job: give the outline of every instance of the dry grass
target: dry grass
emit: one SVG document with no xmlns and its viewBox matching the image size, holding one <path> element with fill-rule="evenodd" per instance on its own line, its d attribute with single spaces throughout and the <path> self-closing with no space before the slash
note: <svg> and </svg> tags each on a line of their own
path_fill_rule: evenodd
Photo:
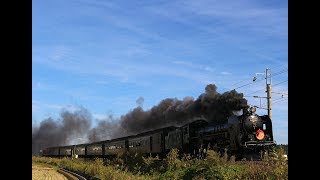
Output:
<svg viewBox="0 0 320 180">
<path fill-rule="evenodd" d="M 165 159 L 161 161 L 157 158 L 149 157 L 145 158 L 136 154 L 130 156 L 125 159 L 118 158 L 111 161 L 110 160 L 104 161 L 100 159 L 91 160 L 63 158 L 63 159 L 39 157 L 32 157 L 33 163 L 45 163 L 54 167 L 58 167 L 68 169 L 76 172 L 80 172 L 91 177 L 103 180 L 116 179 L 126 179 L 149 180 L 158 179 L 160 180 L 169 179 L 224 179 L 228 180 L 239 179 L 288 179 L 288 165 L 286 160 L 283 156 L 283 149 L 273 150 L 266 154 L 263 160 L 258 162 L 240 162 L 235 162 L 233 158 L 228 158 L 227 154 L 221 157 L 220 154 L 212 150 L 207 150 L 207 155 L 205 160 L 200 160 L 184 154 L 183 158 L 179 158 L 177 149 L 172 149 Z"/>
<path fill-rule="evenodd" d="M 56 171 L 55 169 L 43 166 L 37 165 L 32 165 L 32 180 L 67 180 L 67 178 L 61 174 Z"/>
</svg>

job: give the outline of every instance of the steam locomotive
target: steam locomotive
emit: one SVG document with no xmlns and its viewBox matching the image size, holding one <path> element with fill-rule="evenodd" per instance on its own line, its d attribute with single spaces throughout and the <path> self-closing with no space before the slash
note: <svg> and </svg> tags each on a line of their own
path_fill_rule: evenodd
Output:
<svg viewBox="0 0 320 180">
<path fill-rule="evenodd" d="M 275 145 L 273 138 L 272 125 L 272 121 L 267 115 L 261 116 L 257 115 L 255 107 L 250 107 L 246 112 L 239 116 L 230 116 L 225 123 L 215 123 L 207 121 L 205 118 L 200 118 L 179 127 L 171 126 L 130 136 L 109 140 L 102 141 L 91 143 L 66 146 L 52 147 L 47 148 L 42 151 L 42 156 L 53 157 L 77 156 L 81 158 L 100 157 L 104 158 L 118 155 L 125 152 L 136 152 L 144 154 L 159 155 L 163 157 L 173 148 L 177 148 L 182 153 L 188 153 L 197 156 L 207 149 L 212 148 L 218 151 L 222 152 L 226 150 L 230 154 L 234 155 L 238 158 L 257 157 L 261 152 L 266 150 Z"/>
</svg>

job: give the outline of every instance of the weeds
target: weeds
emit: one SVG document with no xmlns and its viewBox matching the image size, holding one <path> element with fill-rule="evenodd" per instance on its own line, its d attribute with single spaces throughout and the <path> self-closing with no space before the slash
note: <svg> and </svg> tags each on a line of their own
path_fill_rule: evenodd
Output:
<svg viewBox="0 0 320 180">
<path fill-rule="evenodd" d="M 44 163 L 72 170 L 97 179 L 186 179 L 184 180 L 193 179 L 227 179 L 288 179 L 288 167 L 286 159 L 283 155 L 285 154 L 284 150 L 280 148 L 279 150 L 274 149 L 269 153 L 264 155 L 264 159 L 259 162 L 240 162 L 236 161 L 234 156 L 228 157 L 227 152 L 222 155 L 212 150 L 208 150 L 204 160 L 193 158 L 188 154 L 183 154 L 181 158 L 179 158 L 179 151 L 176 149 L 172 149 L 167 155 L 165 159 L 161 160 L 157 156 L 155 157 L 149 156 L 145 157 L 138 153 L 126 154 L 129 156 L 122 155 L 110 160 L 95 159 L 94 161 L 87 161 L 80 159 L 73 159 L 65 158 L 59 159 L 55 158 L 35 157 L 32 158 L 33 162 Z"/>
</svg>

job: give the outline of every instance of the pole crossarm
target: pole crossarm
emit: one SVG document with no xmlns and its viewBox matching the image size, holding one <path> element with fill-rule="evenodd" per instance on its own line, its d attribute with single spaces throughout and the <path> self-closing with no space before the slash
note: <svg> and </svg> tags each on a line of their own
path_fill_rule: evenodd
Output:
<svg viewBox="0 0 320 180">
<path fill-rule="evenodd" d="M 257 108 L 261 109 L 268 110 L 268 108 L 258 107 L 260 106 L 254 106 Z"/>
<path fill-rule="evenodd" d="M 279 94 L 288 95 L 288 93 L 286 92 L 270 92 L 274 94 Z"/>
<path fill-rule="evenodd" d="M 252 97 L 257 98 L 269 98 L 267 97 L 255 96 Z"/>
</svg>

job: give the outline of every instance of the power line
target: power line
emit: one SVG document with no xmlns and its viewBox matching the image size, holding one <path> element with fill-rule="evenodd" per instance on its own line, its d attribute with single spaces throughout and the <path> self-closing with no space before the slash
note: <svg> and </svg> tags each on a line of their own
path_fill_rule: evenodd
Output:
<svg viewBox="0 0 320 180">
<path fill-rule="evenodd" d="M 284 100 L 287 100 L 289 98 L 287 97 L 283 97 L 273 100 L 272 104 L 274 104 L 278 102 L 280 102 Z M 264 106 L 267 104 L 265 103 L 260 106 Z"/>
<path fill-rule="evenodd" d="M 250 83 L 240 86 L 236 88 L 234 88 L 234 90 L 237 89 L 241 88 L 248 85 L 252 84 L 254 82 L 250 82 Z"/>
<path fill-rule="evenodd" d="M 286 100 L 288 100 L 288 98 L 283 98 L 283 99 L 273 102 L 273 104 L 274 104 L 285 101 Z"/>
<path fill-rule="evenodd" d="M 285 99 L 289 97 L 283 97 L 273 100 L 275 102 L 278 100 Z"/>
<path fill-rule="evenodd" d="M 247 96 L 258 92 L 266 89 L 264 88 L 262 89 L 260 89 L 253 92 L 247 94 Z M 274 85 L 273 86 L 273 87 L 277 85 L 288 81 L 289 80 L 285 80 L 285 81 L 278 83 Z M 273 93 L 274 93 L 274 92 L 273 91 Z"/>
<path fill-rule="evenodd" d="M 285 101 L 285 100 L 289 100 L 287 98 L 273 103 L 274 104 Z"/>
<path fill-rule="evenodd" d="M 288 69 L 284 69 L 284 70 L 274 73 L 273 73 L 272 77 L 276 76 L 283 73 L 288 71 Z"/>
<path fill-rule="evenodd" d="M 273 77 L 286 72 L 289 70 L 287 69 L 283 69 L 285 70 L 282 70 L 278 72 L 274 73 L 271 75 L 271 74 L 266 77 Z"/>
<path fill-rule="evenodd" d="M 254 82 L 258 82 L 263 80 L 266 78 L 261 78 L 263 79 L 256 80 L 246 84 L 233 89 L 233 90 L 241 88 L 254 83 Z"/>
<path fill-rule="evenodd" d="M 283 86 L 282 87 L 280 86 L 275 86 L 277 87 L 273 88 L 274 89 L 272 90 L 277 89 L 277 91 L 288 91 L 288 88 Z"/>
<path fill-rule="evenodd" d="M 286 81 L 283 81 L 274 85 L 273 86 L 273 87 L 283 83 L 288 81 L 289 80 L 284 80 Z"/>
<path fill-rule="evenodd" d="M 276 104 L 280 102 L 282 102 L 286 100 L 288 100 L 288 98 L 281 98 L 281 100 L 279 100 L 272 102 L 272 104 Z M 267 105 L 265 103 L 263 104 L 259 105 L 261 106 L 252 105 L 250 106 L 254 106 L 261 109 L 267 109 L 267 108 L 263 106 Z M 249 103 L 249 105 L 250 105 L 250 104 Z"/>
<path fill-rule="evenodd" d="M 251 82 L 240 86 L 230 90 L 233 90 L 238 89 L 249 85 L 255 83 L 253 82 L 258 82 L 263 80 L 267 78 L 262 78 L 258 80 L 256 80 Z M 273 77 L 288 71 L 288 69 L 282 69 L 284 70 L 280 70 L 280 71 L 273 74 L 272 77 Z M 267 77 L 271 77 L 271 75 L 267 75 Z M 242 82 L 245 81 L 244 79 Z M 237 82 L 236 84 L 238 84 Z M 251 92 L 250 94 L 252 94 Z"/>
<path fill-rule="evenodd" d="M 268 115 L 271 120 L 272 118 L 272 109 L 271 88 L 271 77 L 273 77 L 279 75 L 288 71 L 287 69 L 282 70 L 278 72 L 271 74 L 271 71 L 268 75 L 268 70 L 271 70 L 270 68 L 266 68 L 265 72 L 263 73 L 256 73 L 256 75 L 264 74 L 265 75 L 266 85 L 266 89 L 267 97 L 263 97 L 255 96 L 252 97 L 259 98 L 260 98 L 260 107 L 258 107 L 262 109 L 263 105 L 261 105 L 261 98 L 266 98 L 267 100 L 267 106 L 266 110 L 268 111 Z M 287 80 L 276 84 L 273 86 L 276 86 L 287 81 Z M 254 77 L 253 81 L 257 80 L 256 79 L 256 77 Z M 278 99 L 277 99 L 273 101 L 275 102 L 273 103 L 277 102 Z M 283 94 L 282 96 L 280 99 L 284 98 L 283 97 Z M 268 81 L 269 78 L 269 83 Z M 260 91 L 259 89 L 258 91 Z M 280 93 L 282 94 L 284 93 Z"/>
<path fill-rule="evenodd" d="M 261 109 L 265 109 L 268 111 L 268 115 L 271 120 L 272 118 L 272 106 L 271 93 L 283 94 L 282 95 L 282 97 L 279 99 L 275 99 L 273 103 L 278 103 L 279 101 L 277 100 L 283 101 L 283 96 L 284 93 L 275 92 L 271 92 L 271 77 L 273 77 L 279 75 L 288 71 L 287 69 L 282 70 L 273 74 L 272 76 L 271 71 L 271 69 L 267 67 L 264 73 L 255 73 L 255 75 L 252 81 L 252 82 L 245 84 L 234 89 L 234 90 L 237 89 L 253 84 L 254 82 L 258 82 L 263 80 L 265 79 L 266 81 L 266 91 L 267 95 L 266 97 L 252 96 L 255 98 L 259 98 L 260 100 L 260 106 L 254 106 Z M 266 98 L 267 100 L 267 108 L 263 108 L 264 105 L 262 105 L 261 100 L 262 98 Z M 257 80 L 257 75 L 261 75 L 264 74 L 265 76 L 265 78 L 261 79 Z M 274 85 L 275 86 L 276 86 L 283 83 L 288 81 L 289 80 L 284 80 L 286 81 L 283 81 Z M 262 89 L 251 93 L 250 94 L 263 90 L 264 89 Z M 247 95 L 243 97 L 251 97 Z M 269 70 L 269 74 L 268 72 Z M 268 81 L 269 79 L 269 83 Z"/>
<path fill-rule="evenodd" d="M 246 95 L 250 95 L 260 91 L 265 90 L 265 88 L 258 90 L 248 94 Z"/>
<path fill-rule="evenodd" d="M 243 82 L 248 81 L 247 77 L 246 79 L 240 81 L 233 84 L 233 86 L 237 85 Z"/>
</svg>

